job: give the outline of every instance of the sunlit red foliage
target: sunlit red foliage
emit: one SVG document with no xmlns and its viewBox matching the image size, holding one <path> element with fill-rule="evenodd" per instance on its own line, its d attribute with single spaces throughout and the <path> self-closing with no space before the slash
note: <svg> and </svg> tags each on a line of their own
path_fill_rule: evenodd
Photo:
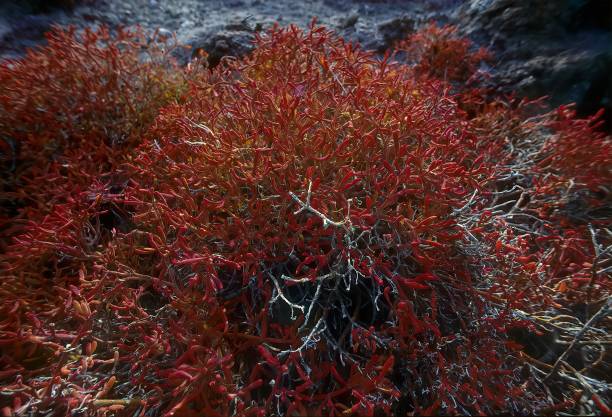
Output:
<svg viewBox="0 0 612 417">
<path fill-rule="evenodd" d="M 441 27 L 432 22 L 403 41 L 398 42 L 395 49 L 406 53 L 407 57 L 414 65 L 413 69 L 417 75 L 422 76 L 434 77 L 451 82 L 460 82 L 464 83 L 474 76 L 480 64 L 491 60 L 491 55 L 486 49 L 482 48 L 475 50 L 471 40 L 458 36 L 456 27 L 448 25 Z"/>
<path fill-rule="evenodd" d="M 29 52 L 23 59 L 0 62 L 0 161 L 3 173 L 0 185 L 3 195 L 0 216 L 0 228 L 7 227 L 14 231 L 19 225 L 14 223 L 14 218 L 42 217 L 56 204 L 63 202 L 76 191 L 86 190 L 93 181 L 106 181 L 120 163 L 129 157 L 161 107 L 179 98 L 185 85 L 184 75 L 172 61 L 170 43 L 161 43 L 155 36 L 148 38 L 139 31 L 120 30 L 112 35 L 105 27 L 95 31 L 86 30 L 77 37 L 74 29 L 57 29 L 47 35 L 47 46 Z"/>
<path fill-rule="evenodd" d="M 164 49 L 153 59 L 142 58 L 140 36 L 121 32 L 117 41 L 104 31 L 79 36 L 57 31 L 50 45 L 0 69 L 2 100 L 19 99 L 20 106 L 6 108 L 0 127 L 8 132 L 21 182 L 8 195 L 25 208 L 7 219 L 27 219 L 1 255 L 3 272 L 0 287 L 0 384 L 15 394 L 0 398 L 4 413 L 170 416 L 363 415 L 535 413 L 549 406 L 548 396 L 522 364 L 521 347 L 508 336 L 509 330 L 534 328 L 526 314 L 608 296 L 605 249 L 588 249 L 591 234 L 605 227 L 606 219 L 589 212 L 578 222 L 569 199 L 585 194 L 582 204 L 599 211 L 608 195 L 609 138 L 595 131 L 592 121 L 577 121 L 566 110 L 533 118 L 524 117 L 526 103 L 512 104 L 449 83 L 466 80 L 476 68 L 467 41 L 456 41 L 451 29 L 429 27 L 401 46 L 417 66 L 395 61 L 393 53 L 382 60 L 316 26 L 307 31 L 274 28 L 257 40 L 257 49 L 244 60 L 225 60 L 212 72 L 195 62 L 183 70 L 168 65 Z M 58 82 L 29 91 L 38 69 L 50 67 Z M 92 70 L 91 47 L 99 54 L 102 74 Z M 451 61 L 458 72 L 439 71 Z M 55 109 L 39 116 L 37 106 Z"/>
</svg>

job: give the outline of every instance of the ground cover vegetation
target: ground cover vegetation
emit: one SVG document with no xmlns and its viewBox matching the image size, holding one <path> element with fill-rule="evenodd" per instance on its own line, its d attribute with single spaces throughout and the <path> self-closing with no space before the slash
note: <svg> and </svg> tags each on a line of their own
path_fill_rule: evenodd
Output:
<svg viewBox="0 0 612 417">
<path fill-rule="evenodd" d="M 498 94 L 486 83 L 489 54 L 460 39 L 451 27 L 426 26 L 380 58 L 314 24 L 307 30 L 276 27 L 258 37 L 255 50 L 243 59 L 224 58 L 215 68 L 208 68 L 205 53 L 184 68 L 173 63 L 174 40 L 137 31 L 54 29 L 46 45 L 0 65 L 0 161 L 3 170 L 0 221 L 0 407 L 4 415 L 197 416 L 338 416 L 572 413 L 609 414 L 610 242 L 610 138 L 599 127 L 600 115 L 577 120 L 570 105 L 545 113 L 540 104 Z"/>
</svg>

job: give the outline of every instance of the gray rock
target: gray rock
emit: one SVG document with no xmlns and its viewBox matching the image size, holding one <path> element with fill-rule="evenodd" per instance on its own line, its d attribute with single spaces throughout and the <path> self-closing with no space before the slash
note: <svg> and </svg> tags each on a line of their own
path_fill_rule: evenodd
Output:
<svg viewBox="0 0 612 417">
<path fill-rule="evenodd" d="M 357 23 L 359 19 L 359 14 L 357 13 L 353 13 L 349 15 L 349 16 L 341 18 L 338 20 L 338 24 L 337 26 L 341 29 L 348 29 L 354 27 Z"/>
<path fill-rule="evenodd" d="M 440 4 L 450 3 L 449 8 L 455 7 L 452 0 L 423 0 L 409 1 L 387 0 L 370 1 L 358 0 L 313 0 L 297 2 L 293 0 L 277 0 L 273 1 L 243 0 L 229 1 L 221 0 L 77 0 L 80 4 L 69 13 L 55 9 L 44 16 L 48 22 L 62 25 L 73 24 L 80 28 L 100 24 L 108 24 L 112 26 L 139 24 L 145 29 L 153 31 L 160 26 L 177 33 L 179 39 L 196 47 L 207 47 L 212 49 L 213 61 L 227 54 L 225 47 L 237 49 L 231 53 L 238 56 L 248 49 L 250 35 L 247 29 L 234 27 L 233 21 L 255 16 L 250 30 L 255 30 L 255 23 L 279 21 L 281 25 L 295 24 L 305 29 L 316 15 L 318 23 L 337 30 L 339 34 L 352 41 L 356 41 L 369 48 L 384 49 L 411 29 L 410 19 L 419 17 L 425 20 L 431 17 L 428 11 L 435 2 L 440 17 L 448 13 Z M 0 57 L 9 53 L 24 51 L 20 33 L 13 28 L 9 28 L 15 33 L 8 42 L 0 39 Z M 11 4 L 12 9 L 18 8 L 22 11 L 10 21 L 21 21 L 28 12 Z M 0 16 L 5 15 L 4 6 L 0 0 Z M 205 42 L 206 35 L 216 38 Z M 40 34 L 36 41 L 43 42 L 43 38 Z M 49 24 L 37 32 L 48 30 Z M 215 46 L 218 40 L 224 41 Z"/>
<path fill-rule="evenodd" d="M 256 30 L 262 27 L 261 23 L 251 26 L 246 20 L 231 22 L 221 27 L 209 28 L 202 30 L 197 30 L 189 34 L 187 43 L 191 48 L 191 58 L 199 55 L 202 51 L 206 52 L 209 67 L 213 68 L 218 65 L 222 58 L 226 56 L 241 57 L 252 51 Z"/>
<path fill-rule="evenodd" d="M 395 42 L 405 38 L 415 30 L 417 26 L 417 21 L 409 16 L 406 15 L 385 21 L 378 25 L 378 31 L 381 40 L 376 49 L 380 52 L 383 52 L 387 49 L 392 47 Z"/>
<path fill-rule="evenodd" d="M 549 1 L 527 0 L 468 0 L 457 12 L 454 22 L 464 34 L 490 48 L 498 59 L 492 81 L 503 90 L 516 92 L 532 98 L 548 95 L 552 106 L 574 102 L 580 116 L 591 114 L 601 108 L 605 108 L 609 128 L 612 109 L 612 2 L 593 0 L 557 0 Z"/>
</svg>

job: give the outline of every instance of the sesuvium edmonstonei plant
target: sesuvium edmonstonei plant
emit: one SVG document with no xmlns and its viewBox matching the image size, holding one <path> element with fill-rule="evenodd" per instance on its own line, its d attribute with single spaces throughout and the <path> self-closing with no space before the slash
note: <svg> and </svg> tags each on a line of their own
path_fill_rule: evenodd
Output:
<svg viewBox="0 0 612 417">
<path fill-rule="evenodd" d="M 569 105 L 544 114 L 537 103 L 501 96 L 484 86 L 480 62 L 489 57 L 447 27 L 427 26 L 381 58 L 313 24 L 308 30 L 275 27 L 256 39 L 256 48 L 246 59 L 225 59 L 211 71 L 199 60 L 181 69 L 172 61 L 173 42 L 136 31 L 77 31 L 55 28 L 48 36 L 49 42 L 21 59 L 0 63 L 0 161 L 2 165 L 2 240 L 0 294 L 0 406 L 4 415 L 181 416 L 351 416 L 573 412 L 609 413 L 605 363 L 575 359 L 584 343 L 601 347 L 609 324 L 610 264 L 610 137 L 598 131 L 599 116 L 576 120 Z M 562 351 L 537 355 L 528 343 L 551 334 L 553 325 Z"/>
</svg>

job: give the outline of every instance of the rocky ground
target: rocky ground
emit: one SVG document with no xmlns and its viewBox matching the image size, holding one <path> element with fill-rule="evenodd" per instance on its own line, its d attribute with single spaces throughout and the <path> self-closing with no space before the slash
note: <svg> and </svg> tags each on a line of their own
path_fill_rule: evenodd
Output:
<svg viewBox="0 0 612 417">
<path fill-rule="evenodd" d="M 612 2 L 605 0 L 556 0 L 550 1 L 528 0 L 470 0 L 457 8 L 452 20 L 466 35 L 495 52 L 497 61 L 492 82 L 501 87 L 529 97 L 549 96 L 553 105 L 575 102 L 579 114 L 584 116 L 605 107 L 608 130 L 612 124 Z"/>
<path fill-rule="evenodd" d="M 53 23 L 83 25 L 107 24 L 113 26 L 139 24 L 146 28 L 163 28 L 176 33 L 181 41 L 199 46 L 213 38 L 227 37 L 230 43 L 242 43 L 241 32 L 249 33 L 258 29 L 262 29 L 276 22 L 282 25 L 293 23 L 305 27 L 315 16 L 320 23 L 336 30 L 344 37 L 358 41 L 368 48 L 383 50 L 394 41 L 413 30 L 416 23 L 431 20 L 447 20 L 450 13 L 460 2 L 444 0 L 426 1 L 400 1 L 284 0 L 139 0 L 83 0 L 75 7 L 58 7 L 44 14 L 41 7 L 5 6 L 5 20 L 1 34 L 0 51 L 4 56 L 19 54 L 27 47 L 40 42 L 43 34 Z"/>
<path fill-rule="evenodd" d="M 607 110 L 608 129 L 612 124 L 612 2 L 605 0 L 429 0 L 410 1 L 394 0 L 268 0 L 24 0 L 18 2 L 0 1 L 0 57 L 15 57 L 44 40 L 43 35 L 53 24 L 73 24 L 79 27 L 107 24 L 111 26 L 139 24 L 146 29 L 160 28 L 177 34 L 179 40 L 192 46 L 192 51 L 202 48 L 208 52 L 213 66 L 223 55 L 239 55 L 248 52 L 254 33 L 277 22 L 282 25 L 294 23 L 304 27 L 315 17 L 322 24 L 334 29 L 345 38 L 357 41 L 365 47 L 381 52 L 422 24 L 432 20 L 455 24 L 478 44 L 489 47 L 495 54 L 497 61 L 491 70 L 493 83 L 506 91 L 514 91 L 529 97 L 550 96 L 553 105 L 575 102 L 580 115 L 590 114 L 603 107 Z"/>
</svg>

